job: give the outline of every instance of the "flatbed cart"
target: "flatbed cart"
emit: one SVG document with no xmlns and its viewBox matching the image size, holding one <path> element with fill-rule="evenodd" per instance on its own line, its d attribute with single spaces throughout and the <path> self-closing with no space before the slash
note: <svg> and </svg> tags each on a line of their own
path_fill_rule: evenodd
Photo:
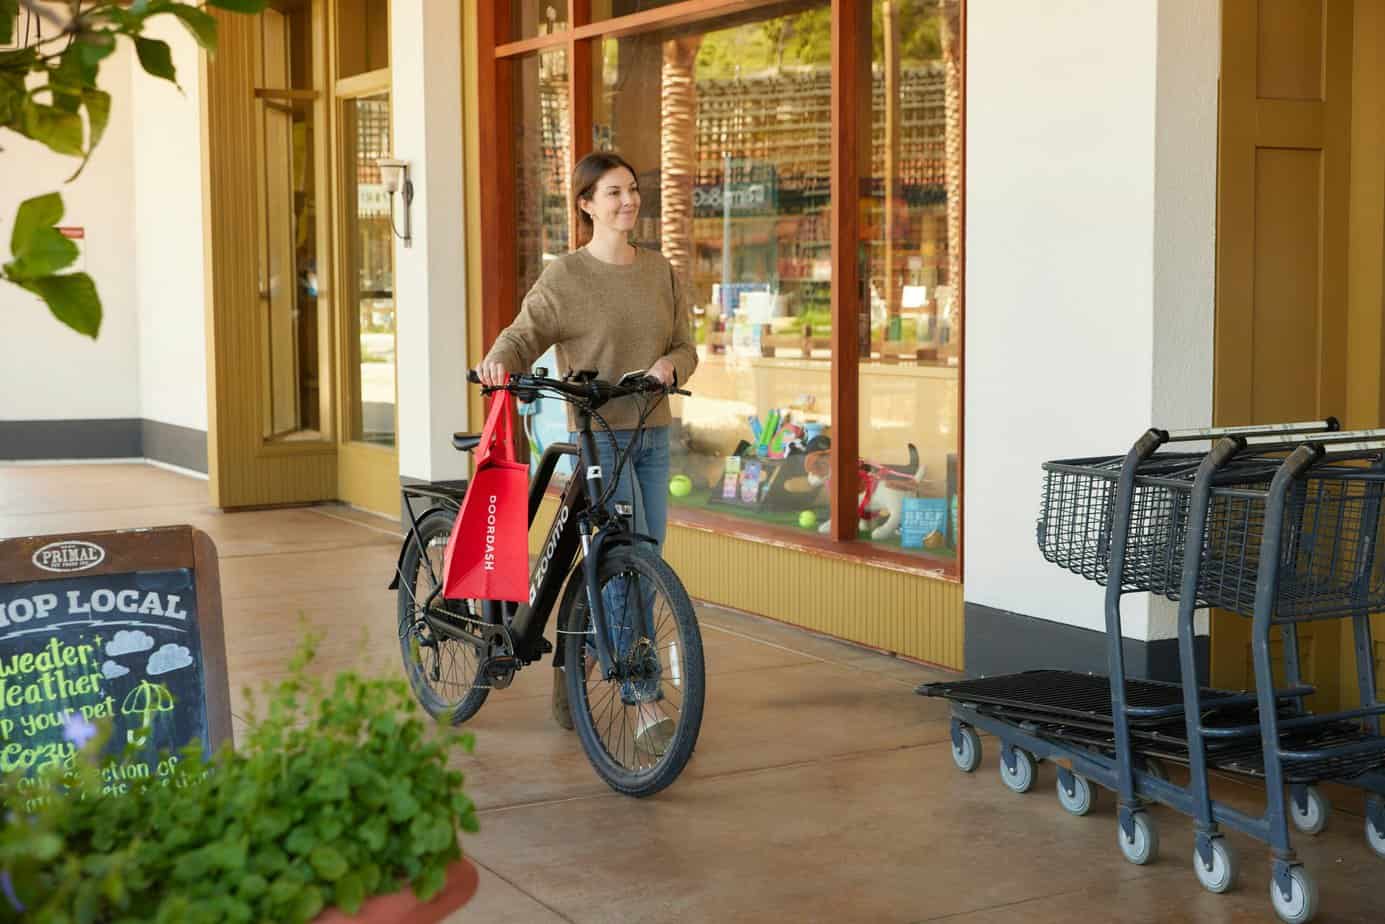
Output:
<svg viewBox="0 0 1385 924">
<path fill-rule="evenodd" d="M 1329 421 L 1183 433 L 1149 430 L 1125 457 L 1048 462 L 1038 539 L 1047 559 L 1107 586 L 1109 719 L 1059 715 L 1041 697 L 997 705 L 967 701 L 964 689 L 937 692 L 953 700 L 953 755 L 962 769 L 973 769 L 980 756 L 976 727 L 1001 739 L 1002 779 L 1021 792 L 1032 782 L 1035 759 L 1061 760 L 1058 794 L 1070 811 L 1091 803 L 1088 780 L 1118 792 L 1121 851 L 1134 863 L 1149 863 L 1158 853 L 1158 834 L 1144 806 L 1160 802 L 1198 819 L 1194 867 L 1204 887 L 1223 892 L 1235 882 L 1236 859 L 1217 832 L 1222 824 L 1271 843 L 1275 856 L 1271 896 L 1278 916 L 1289 922 L 1308 921 L 1316 910 L 1316 889 L 1289 849 L 1283 786 L 1290 783 L 1298 818 L 1312 794 L 1306 783 L 1324 779 L 1344 780 L 1379 794 L 1385 742 L 1379 737 L 1371 665 L 1361 663 L 1363 708 L 1329 716 L 1308 716 L 1301 703 L 1313 689 L 1298 683 L 1296 645 L 1288 641 L 1289 687 L 1275 691 L 1269 664 L 1269 626 L 1294 620 L 1273 618 L 1279 596 L 1318 601 L 1303 612 L 1322 619 L 1341 614 L 1323 602 L 1348 600 L 1360 651 L 1369 652 L 1368 605 L 1380 605 L 1361 588 L 1382 586 L 1374 554 L 1379 515 L 1379 483 L 1362 474 L 1360 460 L 1379 459 L 1384 444 L 1333 448 L 1330 441 L 1355 439 Z M 1120 595 L 1133 589 L 1159 593 L 1181 601 L 1182 709 L 1163 687 L 1163 703 L 1141 703 L 1142 684 L 1126 682 L 1120 642 Z M 1255 694 L 1204 691 L 1196 684 L 1192 647 L 1192 613 L 1198 606 L 1219 605 L 1244 613 L 1247 596 L 1255 601 Z M 1266 777 L 1268 810 L 1259 819 L 1212 801 L 1206 785 L 1209 765 Z M 1173 786 L 1148 760 L 1155 754 L 1188 762 L 1193 777 L 1188 787 Z M 1385 825 L 1378 798 L 1371 798 L 1367 832 L 1372 847 L 1385 854 Z M 1335 483 L 1313 495 L 1305 476 L 1321 461 L 1356 463 L 1349 471 L 1318 469 Z M 1212 453 L 1156 453 L 1168 443 L 1220 439 Z M 1182 719 L 1186 734 L 1148 742 L 1150 728 Z M 1239 721 L 1209 722 L 1207 708 L 1247 709 Z M 1258 731 L 1260 755 L 1245 741 Z M 1318 518 L 1304 521 L 1313 496 Z M 1302 437 L 1315 434 L 1319 442 L 1302 447 Z"/>
</svg>

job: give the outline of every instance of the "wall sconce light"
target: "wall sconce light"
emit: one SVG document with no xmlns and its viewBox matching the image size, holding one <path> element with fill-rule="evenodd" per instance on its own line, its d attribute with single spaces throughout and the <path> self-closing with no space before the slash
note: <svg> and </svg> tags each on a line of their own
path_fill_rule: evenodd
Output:
<svg viewBox="0 0 1385 924">
<path fill-rule="evenodd" d="M 407 161 L 395 159 L 391 157 L 383 157 L 376 161 L 381 171 L 383 185 L 390 198 L 390 211 L 391 227 L 395 235 L 403 241 L 405 247 L 411 247 L 411 227 L 410 214 L 413 197 L 413 187 L 409 175 L 409 165 Z M 403 204 L 403 228 L 402 233 L 395 224 L 394 209 L 394 195 L 396 191 L 400 193 Z"/>
</svg>

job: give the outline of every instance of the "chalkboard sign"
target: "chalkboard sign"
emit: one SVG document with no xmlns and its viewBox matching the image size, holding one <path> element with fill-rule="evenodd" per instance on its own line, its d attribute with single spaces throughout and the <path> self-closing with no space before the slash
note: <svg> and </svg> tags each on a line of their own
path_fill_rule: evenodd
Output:
<svg viewBox="0 0 1385 924">
<path fill-rule="evenodd" d="M 92 721 L 111 718 L 114 730 L 107 747 L 111 756 L 122 754 L 129 743 L 138 747 L 138 757 L 106 768 L 106 792 L 119 795 L 134 777 L 170 775 L 178 749 L 200 740 L 207 755 L 232 736 L 216 552 L 209 536 L 188 526 L 153 529 L 36 537 L 0 541 L 0 772 L 27 775 L 70 760 L 75 750 L 64 734 L 64 720 L 80 716 Z"/>
</svg>

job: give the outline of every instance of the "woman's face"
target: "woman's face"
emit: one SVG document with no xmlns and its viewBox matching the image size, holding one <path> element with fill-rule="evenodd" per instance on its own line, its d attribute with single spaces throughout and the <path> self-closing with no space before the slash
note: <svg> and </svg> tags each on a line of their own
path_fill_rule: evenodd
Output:
<svg viewBox="0 0 1385 924">
<path fill-rule="evenodd" d="M 590 199 L 583 201 L 582 207 L 591 217 L 596 226 L 619 232 L 629 232 L 634 229 L 639 212 L 641 198 L 636 179 L 630 171 L 623 167 L 617 167 L 608 171 L 601 177 L 593 188 Z"/>
</svg>

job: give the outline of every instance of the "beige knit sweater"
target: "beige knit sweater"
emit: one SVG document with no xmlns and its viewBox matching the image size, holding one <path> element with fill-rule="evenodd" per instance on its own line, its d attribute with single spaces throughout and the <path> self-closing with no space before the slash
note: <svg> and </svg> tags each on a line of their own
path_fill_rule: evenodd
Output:
<svg viewBox="0 0 1385 924">
<path fill-rule="evenodd" d="M 630 265 L 609 264 L 589 254 L 584 247 L 550 263 L 524 298 L 518 318 L 498 336 L 485 360 L 500 362 L 508 372 L 526 371 L 549 347 L 555 345 L 560 376 L 574 370 L 596 369 L 600 379 L 615 382 L 626 372 L 647 369 L 664 356 L 674 364 L 679 386 L 685 385 L 699 362 L 690 331 L 690 314 L 686 298 L 668 261 L 658 252 L 637 247 L 635 259 Z M 598 410 L 612 429 L 635 429 L 642 402 L 659 401 L 645 425 L 658 427 L 672 422 L 667 400 L 642 396 L 617 399 Z M 576 429 L 575 415 L 569 406 L 569 428 Z"/>
</svg>

